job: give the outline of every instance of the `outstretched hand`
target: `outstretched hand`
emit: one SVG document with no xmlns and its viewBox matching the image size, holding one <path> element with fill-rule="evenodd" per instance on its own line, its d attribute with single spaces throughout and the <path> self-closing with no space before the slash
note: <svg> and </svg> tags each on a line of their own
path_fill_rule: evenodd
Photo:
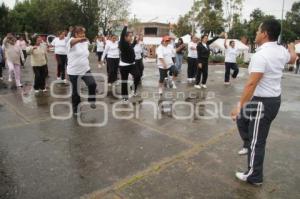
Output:
<svg viewBox="0 0 300 199">
<path fill-rule="evenodd" d="M 224 32 L 223 32 L 218 36 L 221 38 L 225 38 L 226 33 Z"/>
</svg>

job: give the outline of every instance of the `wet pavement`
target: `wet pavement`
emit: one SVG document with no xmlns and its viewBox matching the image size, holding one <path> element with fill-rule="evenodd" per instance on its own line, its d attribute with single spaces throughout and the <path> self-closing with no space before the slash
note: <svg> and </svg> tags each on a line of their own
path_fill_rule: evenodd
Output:
<svg viewBox="0 0 300 199">
<path fill-rule="evenodd" d="M 0 82 L 0 199 L 59 199 L 88 198 L 111 199 L 166 199 L 239 198 L 244 199 L 263 198 L 280 198 L 296 199 L 300 198 L 300 158 L 299 154 L 300 148 L 299 122 L 300 114 L 300 76 L 285 73 L 283 81 L 283 102 L 280 112 L 271 129 L 266 152 L 264 173 L 265 177 L 264 186 L 257 188 L 238 182 L 234 177 L 235 171 L 246 169 L 246 157 L 238 157 L 237 152 L 242 145 L 234 123 L 228 118 L 230 110 L 238 100 L 247 76 L 247 71 L 242 68 L 239 79 L 230 86 L 223 86 L 223 66 L 210 66 L 208 90 L 197 90 L 186 82 L 185 71 L 177 80 L 177 90 L 167 89 L 163 98 L 158 98 L 157 89 L 158 71 L 153 63 L 146 63 L 145 74 L 140 96 L 131 99 L 132 105 L 118 104 L 119 100 L 108 91 L 109 96 L 97 100 L 97 109 L 93 110 L 85 103 L 82 107 L 82 114 L 79 118 L 69 117 L 70 110 L 68 94 L 70 87 L 61 83 L 51 84 L 55 79 L 56 66 L 53 54 L 49 54 L 49 66 L 50 76 L 47 81 L 53 92 L 35 94 L 32 90 L 33 75 L 28 60 L 22 75 L 23 89 L 16 89 L 13 83 Z M 100 76 L 96 77 L 99 95 L 104 93 L 104 79 Z M 93 54 L 91 60 L 93 71 L 102 74 L 106 74 L 105 69 L 97 69 L 96 58 Z M 86 93 L 86 89 L 83 84 L 81 92 Z M 117 85 L 116 94 L 121 89 Z"/>
</svg>

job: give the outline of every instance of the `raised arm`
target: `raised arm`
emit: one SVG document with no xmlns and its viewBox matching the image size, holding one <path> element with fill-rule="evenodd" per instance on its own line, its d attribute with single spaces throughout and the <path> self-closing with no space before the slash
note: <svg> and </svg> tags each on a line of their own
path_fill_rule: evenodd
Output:
<svg viewBox="0 0 300 199">
<path fill-rule="evenodd" d="M 225 34 L 224 46 L 226 50 L 228 48 L 227 43 L 228 36 L 229 35 Z"/>
<path fill-rule="evenodd" d="M 292 43 L 288 45 L 288 50 L 290 54 L 290 58 L 291 57 L 288 63 L 289 64 L 294 64 L 296 62 L 297 56 L 296 52 L 295 51 L 295 45 Z"/>
<path fill-rule="evenodd" d="M 124 27 L 121 34 L 120 42 L 121 46 L 124 42 L 125 44 L 125 39 L 128 27 L 128 23 L 126 21 L 124 24 Z"/>
</svg>

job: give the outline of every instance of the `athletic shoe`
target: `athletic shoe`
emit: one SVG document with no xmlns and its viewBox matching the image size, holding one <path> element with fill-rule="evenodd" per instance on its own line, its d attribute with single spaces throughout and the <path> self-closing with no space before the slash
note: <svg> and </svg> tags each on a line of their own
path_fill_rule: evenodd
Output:
<svg viewBox="0 0 300 199">
<path fill-rule="evenodd" d="M 243 182 L 246 182 L 252 185 L 257 186 L 261 186 L 262 185 L 262 181 L 261 183 L 256 183 L 248 182 L 247 180 L 248 176 L 241 172 L 236 172 L 235 177 L 239 180 Z"/>
<path fill-rule="evenodd" d="M 203 84 L 204 85 L 201 85 L 202 88 L 207 89 L 207 86 Z"/>
<path fill-rule="evenodd" d="M 24 86 L 21 84 L 16 87 L 21 88 Z"/>
<path fill-rule="evenodd" d="M 124 103 L 128 103 L 129 100 L 127 98 L 123 98 L 122 101 Z"/>
<path fill-rule="evenodd" d="M 44 88 L 43 92 L 47 92 L 49 90 L 45 89 Z"/>
<path fill-rule="evenodd" d="M 135 97 L 138 95 L 136 91 L 132 90 L 132 95 Z"/>
<path fill-rule="evenodd" d="M 194 85 L 194 88 L 199 89 L 201 89 L 201 86 L 199 85 Z"/>
<path fill-rule="evenodd" d="M 110 83 L 108 83 L 108 87 L 111 87 L 113 85 Z"/>
<path fill-rule="evenodd" d="M 240 155 L 247 155 L 248 153 L 248 149 L 247 148 L 243 148 L 237 153 Z"/>
<path fill-rule="evenodd" d="M 12 80 L 9 76 L 8 82 L 12 82 Z"/>
<path fill-rule="evenodd" d="M 57 77 L 57 80 L 63 80 L 59 77 Z"/>
<path fill-rule="evenodd" d="M 174 81 L 172 81 L 172 87 L 173 89 L 177 89 L 176 85 Z"/>
<path fill-rule="evenodd" d="M 102 65 L 100 64 L 98 64 L 98 68 L 101 69 L 102 67 Z"/>
<path fill-rule="evenodd" d="M 3 77 L 0 77 L 0 80 L 3 80 Z"/>
<path fill-rule="evenodd" d="M 67 84 L 67 80 L 65 79 L 63 80 L 65 84 Z"/>
<path fill-rule="evenodd" d="M 228 82 L 224 82 L 224 85 L 230 85 L 232 83 Z"/>
<path fill-rule="evenodd" d="M 187 81 L 188 83 L 192 83 L 192 78 L 188 78 Z"/>
<path fill-rule="evenodd" d="M 35 93 L 39 93 L 41 91 L 39 90 L 34 90 Z"/>
<path fill-rule="evenodd" d="M 160 87 L 158 92 L 161 96 L 163 93 L 163 89 L 161 88 Z"/>
</svg>

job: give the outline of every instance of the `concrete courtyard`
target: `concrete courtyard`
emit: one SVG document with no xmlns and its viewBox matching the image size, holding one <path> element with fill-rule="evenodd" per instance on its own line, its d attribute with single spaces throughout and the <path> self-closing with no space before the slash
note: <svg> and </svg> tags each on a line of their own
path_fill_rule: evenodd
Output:
<svg viewBox="0 0 300 199">
<path fill-rule="evenodd" d="M 80 118 L 56 119 L 51 116 L 51 106 L 55 102 L 59 102 L 53 109 L 53 115 L 67 117 L 70 111 L 67 103 L 71 98 L 59 98 L 64 94 L 68 94 L 69 86 L 62 84 L 53 85 L 53 92 L 59 96 L 53 96 L 50 92 L 43 94 L 35 94 L 32 90 L 33 75 L 28 59 L 25 67 L 22 71 L 23 88 L 18 90 L 6 80 L 0 83 L 0 199 L 72 199 L 76 198 L 91 199 L 231 199 L 296 199 L 300 198 L 300 133 L 300 76 L 285 74 L 283 80 L 283 101 L 279 115 L 272 126 L 268 140 L 264 169 L 264 185 L 258 188 L 237 181 L 234 177 L 234 172 L 246 170 L 246 158 L 236 155 L 242 144 L 234 123 L 228 118 L 230 111 L 237 102 L 248 74 L 246 69 L 241 69 L 240 78 L 230 86 L 223 86 L 224 66 L 210 66 L 208 90 L 196 90 L 186 82 L 186 65 L 177 82 L 178 90 L 167 89 L 168 93 L 162 99 L 156 98 L 158 71 L 154 63 L 145 63 L 145 74 L 141 96 L 131 99 L 133 106 L 120 105 L 124 110 L 117 113 L 118 117 L 131 117 L 127 119 L 118 119 L 113 107 L 119 100 L 111 96 L 98 99 L 99 104 L 97 110 L 92 110 L 86 105 L 82 107 L 82 114 Z M 56 65 L 53 54 L 49 54 L 49 74 L 48 87 L 55 78 Z M 94 72 L 106 74 L 105 69 L 98 69 L 95 56 L 91 54 L 91 65 Z M 98 94 L 103 93 L 104 83 L 102 77 L 96 77 L 98 85 Z M 176 107 L 173 114 L 167 113 L 170 109 L 170 103 L 183 102 Z M 219 116 L 208 119 L 204 116 L 211 116 L 215 110 Z M 153 104 L 163 105 L 156 113 Z M 104 122 L 106 117 L 107 123 L 101 127 L 94 125 Z M 174 118 L 181 116 L 187 119 Z M 191 115 L 192 109 L 197 111 Z M 186 103 L 192 104 L 191 109 Z M 129 111 L 133 107 L 134 113 Z"/>
</svg>

